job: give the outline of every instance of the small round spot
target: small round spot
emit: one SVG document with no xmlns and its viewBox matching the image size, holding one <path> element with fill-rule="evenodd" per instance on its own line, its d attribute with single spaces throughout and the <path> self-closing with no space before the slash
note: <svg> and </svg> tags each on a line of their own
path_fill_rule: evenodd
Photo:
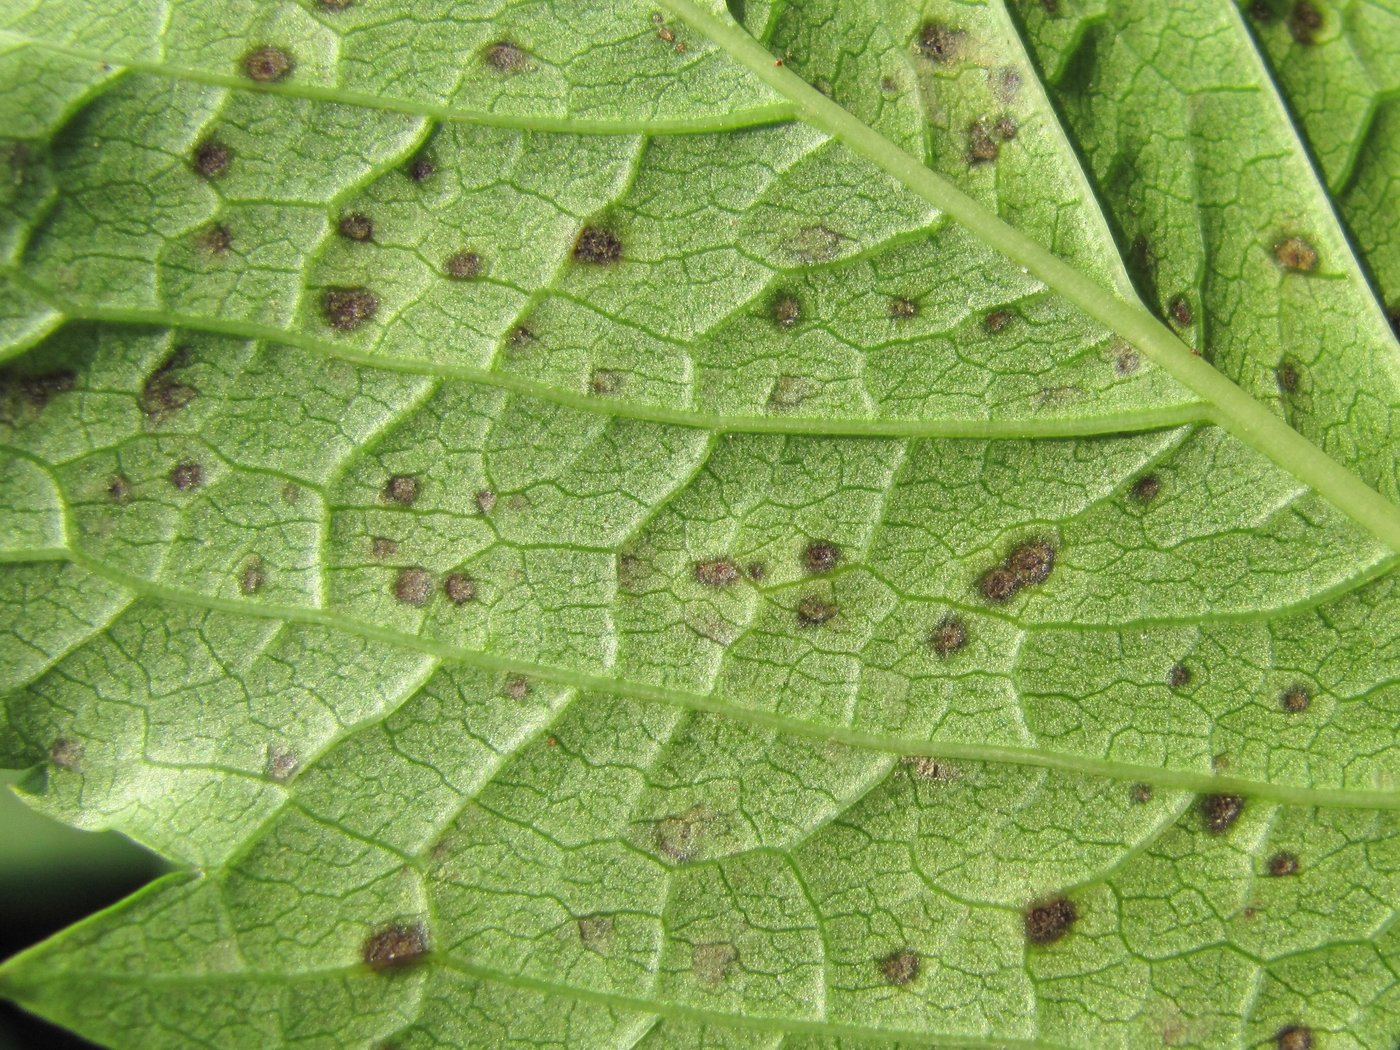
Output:
<svg viewBox="0 0 1400 1050">
<path fill-rule="evenodd" d="M 382 928 L 369 936 L 363 944 L 361 953 L 363 962 L 373 970 L 383 971 L 403 968 L 420 960 L 428 951 L 427 929 L 420 923 L 400 924 L 395 923 Z"/>
<path fill-rule="evenodd" d="M 1291 361 L 1285 360 L 1276 369 L 1276 381 L 1281 393 L 1290 394 L 1297 392 L 1301 382 L 1301 375 L 1298 366 Z"/>
<path fill-rule="evenodd" d="M 484 62 L 492 69 L 501 74 L 514 75 L 527 71 L 530 67 L 530 55 L 517 44 L 508 40 L 500 40 L 487 46 L 482 53 Z"/>
<path fill-rule="evenodd" d="M 1317 41 L 1317 35 L 1323 27 L 1324 21 L 1321 11 L 1309 0 L 1299 0 L 1294 5 L 1288 17 L 1288 26 L 1290 34 L 1296 42 L 1304 46 L 1313 46 Z"/>
<path fill-rule="evenodd" d="M 1276 261 L 1284 270 L 1301 273 L 1312 273 L 1318 265 L 1318 253 L 1312 245 L 1298 236 L 1289 236 L 1276 243 L 1273 250 Z"/>
<path fill-rule="evenodd" d="M 1148 474 L 1141 477 L 1135 481 L 1130 491 L 1133 499 L 1144 504 L 1154 501 L 1160 492 L 1161 484 L 1157 476 Z"/>
<path fill-rule="evenodd" d="M 589 389 L 593 394 L 603 396 L 616 395 L 621 391 L 625 383 L 624 373 L 610 369 L 596 369 L 590 374 Z"/>
<path fill-rule="evenodd" d="M 393 590 L 395 598 L 401 603 L 420 608 L 426 604 L 431 594 L 433 581 L 431 575 L 423 568 L 414 567 L 401 570 L 396 578 Z"/>
<path fill-rule="evenodd" d="M 998 157 L 999 145 L 993 134 L 992 127 L 985 118 L 980 118 L 967 126 L 967 149 L 966 156 L 969 164 L 975 166 L 992 162 Z"/>
<path fill-rule="evenodd" d="M 1244 801 L 1241 796 L 1229 794 L 1212 794 L 1202 797 L 1200 804 L 1201 813 L 1205 830 L 1212 835 L 1222 835 L 1234 825 L 1243 811 Z"/>
<path fill-rule="evenodd" d="M 374 224 L 370 218 L 361 213 L 348 213 L 339 219 L 338 232 L 341 237 L 356 242 L 367 242 L 372 240 L 374 235 Z"/>
<path fill-rule="evenodd" d="M 378 560 L 385 560 L 398 554 L 399 546 L 398 541 L 385 537 L 374 537 L 371 541 L 371 555 Z"/>
<path fill-rule="evenodd" d="M 203 251 L 210 255 L 217 256 L 222 256 L 227 254 L 231 247 L 232 235 L 227 226 L 215 222 L 201 230 L 196 236 L 196 244 Z"/>
<path fill-rule="evenodd" d="M 203 485 L 205 480 L 203 467 L 199 462 L 188 461 L 175 465 L 170 474 L 170 482 L 178 491 L 190 491 Z"/>
<path fill-rule="evenodd" d="M 738 580 L 739 572 L 737 565 L 728 558 L 699 559 L 694 565 L 694 574 L 696 581 L 707 587 L 718 588 L 726 587 Z"/>
<path fill-rule="evenodd" d="M 386 502 L 395 503 L 404 506 L 411 506 L 415 503 L 418 496 L 418 482 L 415 476 L 409 475 L 393 475 L 386 482 L 381 494 L 381 499 Z"/>
<path fill-rule="evenodd" d="M 1016 574 L 1006 566 L 997 566 L 983 574 L 978 584 L 980 593 L 987 601 L 998 604 L 1007 602 L 1020 590 L 1021 584 Z"/>
<path fill-rule="evenodd" d="M 767 568 L 766 564 L 760 561 L 755 561 L 748 564 L 745 571 L 749 579 L 756 583 L 764 580 L 767 575 Z"/>
<path fill-rule="evenodd" d="M 520 701 L 525 699 L 531 691 L 528 680 L 524 675 L 512 674 L 507 677 L 503 689 L 504 695 L 513 700 Z"/>
<path fill-rule="evenodd" d="M 497 500 L 497 496 L 494 491 L 487 489 L 482 489 L 476 494 L 475 501 L 479 512 L 484 515 L 490 514 L 495 507 Z"/>
<path fill-rule="evenodd" d="M 1313 1033 L 1310 1027 L 1303 1025 L 1290 1025 L 1279 1030 L 1275 1036 L 1275 1042 L 1278 1050 L 1311 1050 L 1314 1045 Z"/>
<path fill-rule="evenodd" d="M 1079 917 L 1074 902 L 1062 897 L 1032 905 L 1024 914 L 1024 924 L 1026 939 L 1033 944 L 1048 944 L 1058 941 L 1066 935 Z"/>
<path fill-rule="evenodd" d="M 915 42 L 915 49 L 920 56 L 936 64 L 946 64 L 955 60 L 960 53 L 966 34 L 961 30 L 939 21 L 929 21 L 922 24 Z"/>
<path fill-rule="evenodd" d="M 1192 671 L 1184 664 L 1179 662 L 1172 665 L 1168 672 L 1166 682 L 1171 689 L 1180 689 L 1190 684 L 1193 677 Z"/>
<path fill-rule="evenodd" d="M 918 977 L 921 967 L 920 957 L 913 951 L 906 949 L 891 953 L 878 962 L 879 970 L 885 981 L 891 985 L 903 986 L 908 984 Z"/>
<path fill-rule="evenodd" d="M 430 157 L 420 154 L 411 161 L 406 172 L 413 182 L 421 184 L 433 177 L 436 173 L 436 165 Z"/>
<path fill-rule="evenodd" d="M 1283 691 L 1278 700 L 1283 710 L 1289 713 L 1301 713 L 1307 710 L 1311 701 L 1311 696 L 1307 687 L 1299 683 L 1295 683 Z"/>
<path fill-rule="evenodd" d="M 444 591 L 449 600 L 455 605 L 460 606 L 472 602 L 476 599 L 477 593 L 475 582 L 466 574 L 459 572 L 455 572 L 448 575 L 444 581 Z"/>
<path fill-rule="evenodd" d="M 574 245 L 572 254 L 575 261 L 594 266 L 604 266 L 616 264 L 622 257 L 622 244 L 614 232 L 605 228 L 589 226 L 581 231 Z"/>
<path fill-rule="evenodd" d="M 114 474 L 109 477 L 107 487 L 107 494 L 112 503 L 123 504 L 129 502 L 131 495 L 131 488 L 129 480 L 123 474 Z"/>
<path fill-rule="evenodd" d="M 212 139 L 207 139 L 196 145 L 192 155 L 192 165 L 196 173 L 203 178 L 210 180 L 220 177 L 228 170 L 233 158 L 232 150 L 222 142 Z"/>
<path fill-rule="evenodd" d="M 928 639 L 930 646 L 940 659 L 946 659 L 966 646 L 968 639 L 966 624 L 961 617 L 951 614 L 944 617 L 934 629 Z"/>
<path fill-rule="evenodd" d="M 1174 322 L 1180 327 L 1189 327 L 1193 324 L 1194 316 L 1190 303 L 1183 295 L 1177 295 L 1169 302 L 1168 312 Z"/>
<path fill-rule="evenodd" d="M 777 324 L 785 328 L 791 328 L 797 323 L 801 316 L 801 306 L 796 297 L 785 293 L 774 300 L 772 311 L 773 317 Z"/>
<path fill-rule="evenodd" d="M 240 590 L 245 595 L 251 596 L 260 591 L 266 582 L 266 570 L 262 559 L 256 555 L 249 558 L 245 564 L 239 578 Z"/>
<path fill-rule="evenodd" d="M 483 270 L 482 260 L 478 254 L 466 251 L 462 251 L 453 254 L 447 259 L 444 267 L 446 275 L 453 280 L 473 280 L 480 276 Z"/>
<path fill-rule="evenodd" d="M 807 595 L 800 600 L 796 612 L 799 626 L 804 628 L 819 626 L 826 624 L 835 618 L 837 611 L 836 606 L 829 600 L 819 595 Z"/>
<path fill-rule="evenodd" d="M 611 954 L 614 932 L 614 919 L 610 916 L 599 914 L 581 915 L 577 920 L 577 927 L 580 941 L 585 949 L 604 956 Z"/>
<path fill-rule="evenodd" d="M 842 552 L 839 546 L 829 541 L 816 541 L 809 544 L 802 553 L 802 565 L 807 573 L 817 575 L 828 573 L 838 565 L 842 558 Z"/>
<path fill-rule="evenodd" d="M 1130 799 L 1136 804 L 1145 804 L 1152 801 L 1154 794 L 1152 786 L 1146 783 L 1138 783 L 1133 785 L 1130 791 Z"/>
<path fill-rule="evenodd" d="M 1004 330 L 1012 320 L 1012 315 L 1007 310 L 994 310 L 985 315 L 982 323 L 984 331 L 989 334 L 997 334 Z"/>
<path fill-rule="evenodd" d="M 916 317 L 919 313 L 919 304 L 913 299 L 898 297 L 890 300 L 888 307 L 888 316 L 894 320 L 907 320 Z"/>
<path fill-rule="evenodd" d="M 289 751 L 269 745 L 265 767 L 265 776 L 277 782 L 285 782 L 291 779 L 299 767 L 299 762 L 295 755 Z"/>
<path fill-rule="evenodd" d="M 1295 854 L 1285 851 L 1280 851 L 1269 858 L 1267 865 L 1267 874 L 1272 877 L 1286 877 L 1296 875 L 1299 870 L 1299 859 Z"/>
<path fill-rule="evenodd" d="M 295 62 L 287 52 L 277 47 L 268 45 L 256 48 L 245 55 L 242 61 L 243 70 L 249 78 L 258 83 L 275 83 L 286 79 L 294 70 Z"/>
<path fill-rule="evenodd" d="M 342 287 L 327 289 L 323 296 L 322 305 L 325 318 L 331 328 L 344 332 L 355 331 L 373 319 L 377 313 L 379 302 L 375 294 L 364 287 Z"/>
</svg>

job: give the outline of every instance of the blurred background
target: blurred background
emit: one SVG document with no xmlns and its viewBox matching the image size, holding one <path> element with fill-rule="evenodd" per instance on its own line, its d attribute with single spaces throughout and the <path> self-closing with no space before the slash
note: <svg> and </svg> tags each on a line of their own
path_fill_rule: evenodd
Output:
<svg viewBox="0 0 1400 1050">
<path fill-rule="evenodd" d="M 11 785 L 21 780 L 25 773 L 0 770 L 0 958 L 6 958 L 72 923 L 123 898 L 168 869 L 162 860 L 114 832 L 82 832 L 33 813 L 12 792 Z M 10 1003 L 0 1001 L 0 1050 L 76 1050 L 94 1045 L 35 1019 Z"/>
</svg>

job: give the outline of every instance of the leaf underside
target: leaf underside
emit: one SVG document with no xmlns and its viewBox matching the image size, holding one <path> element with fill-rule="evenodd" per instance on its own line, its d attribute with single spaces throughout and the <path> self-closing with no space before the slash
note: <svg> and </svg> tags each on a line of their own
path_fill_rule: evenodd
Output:
<svg viewBox="0 0 1400 1050">
<path fill-rule="evenodd" d="M 19 1 L 0 11 L 0 763 L 32 768 L 24 798 L 77 827 L 118 829 L 174 861 L 176 873 L 0 967 L 0 994 L 111 1047 L 877 1048 L 1386 1047 L 1399 1041 L 1400 577 L 1396 573 L 1400 356 L 1391 326 L 1400 294 L 1400 4 L 1370 2 L 791 0 L 552 3 L 517 0 Z"/>
</svg>

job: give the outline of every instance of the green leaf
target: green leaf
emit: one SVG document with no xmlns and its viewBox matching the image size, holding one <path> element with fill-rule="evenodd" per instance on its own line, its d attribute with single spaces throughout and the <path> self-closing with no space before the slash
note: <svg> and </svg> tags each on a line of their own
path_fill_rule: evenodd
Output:
<svg viewBox="0 0 1400 1050">
<path fill-rule="evenodd" d="M 0 994 L 112 1047 L 665 1047 L 1379 1047 L 1400 1039 L 1400 826 L 1400 508 L 1400 355 L 1386 313 L 1400 301 L 1400 7 L 1372 3 L 1073 0 L 1016 3 L 667 0 L 642 3 L 43 1 L 0 10 L 0 359 L 1 761 L 25 769 L 29 804 L 79 828 L 115 828 L 175 861 L 175 874 L 0 966 Z"/>
</svg>

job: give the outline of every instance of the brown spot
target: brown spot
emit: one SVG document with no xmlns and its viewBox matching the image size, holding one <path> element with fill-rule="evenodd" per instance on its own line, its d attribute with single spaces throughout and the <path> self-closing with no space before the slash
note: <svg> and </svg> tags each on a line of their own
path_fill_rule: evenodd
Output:
<svg viewBox="0 0 1400 1050">
<path fill-rule="evenodd" d="M 945 761 L 926 756 L 907 756 L 902 761 L 912 769 L 914 775 L 920 779 L 934 783 L 945 784 L 957 780 L 960 775 L 957 767 Z"/>
<path fill-rule="evenodd" d="M 989 334 L 996 334 L 1005 329 L 1012 319 L 1011 313 L 1005 310 L 994 310 L 984 316 L 982 324 L 984 331 Z"/>
<path fill-rule="evenodd" d="M 518 325 L 513 328 L 508 335 L 508 341 L 513 348 L 520 349 L 525 347 L 534 342 L 536 337 L 531 329 L 524 325 Z"/>
<path fill-rule="evenodd" d="M 891 953 L 878 961 L 878 967 L 882 976 L 887 983 L 898 986 L 904 986 L 913 981 L 919 974 L 921 966 L 920 957 L 913 951 L 906 949 Z"/>
<path fill-rule="evenodd" d="M 577 928 L 580 941 L 585 949 L 602 956 L 610 956 L 614 937 L 614 921 L 611 916 L 600 914 L 590 914 L 577 918 Z"/>
<path fill-rule="evenodd" d="M 203 178 L 212 180 L 224 174 L 230 165 L 233 158 L 232 150 L 219 140 L 207 139 L 196 145 L 192 155 L 192 165 L 196 173 Z"/>
<path fill-rule="evenodd" d="M 682 814 L 663 818 L 657 821 L 654 828 L 655 845 L 659 853 L 677 863 L 685 863 L 693 858 L 707 830 L 711 815 L 706 807 L 698 805 Z"/>
<path fill-rule="evenodd" d="M 768 401 L 769 408 L 778 411 L 788 411 L 798 408 L 808 399 L 816 394 L 817 388 L 813 382 L 804 377 L 791 375 L 780 375 L 774 382 Z"/>
<path fill-rule="evenodd" d="M 454 280 L 473 280 L 480 276 L 483 270 L 482 260 L 478 254 L 466 251 L 460 251 L 452 255 L 446 260 L 444 268 L 447 276 Z"/>
<path fill-rule="evenodd" d="M 1311 46 L 1316 43 L 1317 35 L 1323 26 L 1324 20 L 1322 14 L 1316 6 L 1308 0 L 1297 0 L 1289 15 L 1287 24 L 1293 39 L 1303 46 Z"/>
<path fill-rule="evenodd" d="M 1004 114 L 997 121 L 994 128 L 996 134 L 1003 142 L 1015 139 L 1019 133 L 1019 127 L 1013 118 Z"/>
<path fill-rule="evenodd" d="M 829 600 L 819 595 L 807 595 L 800 600 L 796 612 L 799 626 L 804 628 L 824 625 L 833 619 L 837 612 L 836 606 Z"/>
<path fill-rule="evenodd" d="M 691 971 L 700 983 L 709 987 L 716 987 L 724 981 L 738 957 L 737 951 L 730 943 L 719 942 L 692 945 Z"/>
<path fill-rule="evenodd" d="M 240 589 L 244 595 L 252 595 L 258 592 L 264 585 L 266 581 L 266 573 L 263 561 L 259 556 L 254 555 L 249 558 L 245 564 L 239 578 Z"/>
<path fill-rule="evenodd" d="M 1310 1027 L 1303 1025 L 1291 1025 L 1279 1030 L 1274 1037 L 1278 1050 L 1311 1050 L 1314 1044 L 1313 1033 Z"/>
<path fill-rule="evenodd" d="M 919 312 L 919 306 L 916 301 L 906 298 L 893 298 L 889 301 L 888 310 L 888 316 L 895 320 L 906 320 L 917 316 Z"/>
<path fill-rule="evenodd" d="M 361 953 L 364 963 L 373 970 L 382 971 L 403 968 L 420 960 L 428 952 L 428 940 L 426 928 L 421 923 L 388 925 L 370 935 L 363 944 Z"/>
<path fill-rule="evenodd" d="M 495 508 L 497 500 L 497 496 L 494 491 L 487 489 L 482 489 L 476 495 L 475 502 L 479 512 L 484 515 L 490 513 Z"/>
<path fill-rule="evenodd" d="M 829 261 L 837 257 L 843 238 L 841 234 L 824 225 L 819 224 L 800 228 L 788 242 L 787 249 L 799 259 L 809 264 Z"/>
<path fill-rule="evenodd" d="M 131 497 L 131 490 L 129 481 L 123 474 L 113 474 L 108 478 L 107 495 L 114 503 L 123 504 L 129 501 Z"/>
<path fill-rule="evenodd" d="M 290 75 L 296 66 L 293 58 L 284 50 L 270 45 L 256 48 L 245 55 L 242 61 L 243 70 L 249 78 L 260 83 L 273 83 L 282 81 Z"/>
<path fill-rule="evenodd" d="M 967 126 L 967 147 L 966 156 L 969 164 L 974 166 L 995 161 L 999 152 L 999 145 L 986 118 L 980 118 Z"/>
<path fill-rule="evenodd" d="M 155 369 L 145 382 L 139 401 L 140 408 L 147 415 L 158 421 L 188 406 L 199 395 L 199 390 L 191 384 L 182 381 L 180 373 L 188 365 L 190 356 L 187 348 L 178 348 Z"/>
<path fill-rule="evenodd" d="M 1057 17 L 1061 14 L 1060 0 L 1042 0 L 1042 6 L 1049 17 Z"/>
<path fill-rule="evenodd" d="M 574 244 L 572 253 L 575 260 L 588 265 L 603 266 L 616 264 L 622 258 L 622 245 L 617 235 L 607 228 L 588 226 L 581 231 Z"/>
<path fill-rule="evenodd" d="M 199 231 L 195 239 L 197 247 L 209 255 L 218 256 L 226 255 L 231 248 L 232 236 L 227 226 L 219 223 L 214 223 Z"/>
<path fill-rule="evenodd" d="M 1280 706 L 1288 713 L 1301 713 L 1307 710 L 1310 705 L 1311 699 L 1310 693 L 1307 687 L 1299 683 L 1295 683 L 1283 691 L 1279 698 Z"/>
<path fill-rule="evenodd" d="M 694 574 L 696 581 L 707 587 L 720 588 L 727 587 L 738 579 L 739 573 L 737 565 L 730 559 L 726 558 L 698 559 L 694 564 Z"/>
<path fill-rule="evenodd" d="M 0 391 L 13 387 L 28 405 L 40 411 L 57 395 L 72 391 L 76 385 L 76 373 L 71 370 L 56 370 L 47 372 L 17 375 L 9 372 L 0 372 Z"/>
<path fill-rule="evenodd" d="M 1276 381 L 1281 393 L 1290 394 L 1297 392 L 1300 385 L 1300 373 L 1298 368 L 1293 362 L 1285 360 L 1276 368 Z"/>
<path fill-rule="evenodd" d="M 887 94 L 892 94 L 897 93 L 900 89 L 900 84 L 898 79 L 894 76 L 886 75 L 881 78 L 880 85 L 881 91 Z"/>
<path fill-rule="evenodd" d="M 1318 253 L 1311 244 L 1297 236 L 1289 236 L 1277 242 L 1273 250 L 1276 261 L 1285 270 L 1302 273 L 1311 273 L 1316 269 L 1318 262 Z"/>
<path fill-rule="evenodd" d="M 760 582 L 766 578 L 768 570 L 766 564 L 760 561 L 750 562 L 746 569 L 746 574 L 751 581 Z"/>
<path fill-rule="evenodd" d="M 1270 857 L 1267 863 L 1267 874 L 1272 877 L 1285 877 L 1297 874 L 1299 867 L 1299 858 L 1291 852 L 1281 851 Z"/>
<path fill-rule="evenodd" d="M 169 476 L 171 484 L 179 491 L 190 491 L 203 485 L 205 480 L 203 467 L 199 462 L 187 461 L 178 464 L 173 468 Z"/>
<path fill-rule="evenodd" d="M 65 771 L 73 772 L 79 770 L 83 762 L 85 750 L 82 744 L 68 737 L 60 737 L 55 739 L 49 750 L 49 758 L 54 766 Z"/>
<path fill-rule="evenodd" d="M 415 503 L 418 496 L 418 482 L 415 476 L 409 475 L 393 475 L 386 482 L 381 492 L 381 499 L 386 502 L 395 503 L 404 506 L 411 506 Z"/>
<path fill-rule="evenodd" d="M 1151 785 L 1144 783 L 1137 783 L 1132 786 L 1130 793 L 1130 797 L 1133 802 L 1137 804 L 1146 804 L 1152 800 L 1154 793 Z"/>
<path fill-rule="evenodd" d="M 1168 671 L 1166 680 L 1169 687 L 1175 689 L 1183 688 L 1191 683 L 1193 676 L 1191 671 L 1184 663 L 1176 662 Z"/>
<path fill-rule="evenodd" d="M 1183 295 L 1177 295 L 1172 298 L 1168 305 L 1168 311 L 1171 318 L 1179 327 L 1189 327 L 1193 324 L 1194 316 L 1190 303 Z"/>
<path fill-rule="evenodd" d="M 1238 795 L 1224 794 L 1212 794 L 1201 797 L 1200 808 L 1205 830 L 1212 835 L 1221 835 L 1228 831 L 1238 819 L 1244 809 L 1244 799 Z"/>
<path fill-rule="evenodd" d="M 1135 373 L 1140 366 L 1140 356 L 1136 350 L 1125 344 L 1115 344 L 1112 348 L 1110 354 L 1116 374 L 1127 376 Z"/>
<path fill-rule="evenodd" d="M 281 496 L 284 501 L 290 504 L 296 503 L 300 497 L 300 490 L 299 486 L 292 482 L 286 482 L 281 489 Z"/>
<path fill-rule="evenodd" d="M 483 61 L 496 72 L 507 75 L 515 75 L 530 70 L 530 56 L 525 50 L 515 43 L 508 40 L 501 40 L 487 46 L 483 52 Z"/>
<path fill-rule="evenodd" d="M 1032 905 L 1024 914 L 1024 927 L 1027 940 L 1034 944 L 1048 944 L 1058 941 L 1067 933 L 1078 918 L 1076 906 L 1067 898 L 1062 897 Z"/>
<path fill-rule="evenodd" d="M 1000 604 L 1008 601 L 1020 590 L 1021 584 L 1015 573 L 1004 566 L 997 566 L 985 572 L 979 581 L 978 587 L 983 597 L 990 602 Z"/>
<path fill-rule="evenodd" d="M 1400 337 L 1400 303 L 1391 305 L 1388 309 L 1388 318 L 1394 332 L 1399 339 Z"/>
<path fill-rule="evenodd" d="M 777 297 L 773 302 L 772 313 L 774 320 L 782 327 L 789 328 L 795 325 L 801 316 L 801 305 L 794 295 L 784 294 Z"/>
<path fill-rule="evenodd" d="M 318 0 L 318 5 L 321 10 L 330 13 L 338 13 L 347 9 L 353 5 L 354 0 Z"/>
<path fill-rule="evenodd" d="M 946 64 L 955 60 L 960 53 L 966 34 L 961 30 L 939 21 L 928 21 L 922 25 L 915 43 L 915 49 L 920 56 L 936 64 Z"/>
<path fill-rule="evenodd" d="M 421 567 L 410 567 L 400 571 L 394 583 L 394 595 L 399 602 L 416 607 L 423 607 L 427 602 L 431 594 L 433 581 L 429 572 Z"/>
<path fill-rule="evenodd" d="M 1048 578 L 1054 569 L 1056 558 L 1055 548 L 1047 541 L 1039 540 L 1024 544 L 1014 549 L 1007 557 L 1006 566 L 1015 576 L 1020 586 L 1028 586 L 1041 584 Z"/>
<path fill-rule="evenodd" d="M 930 646 L 942 660 L 966 647 L 968 638 L 967 629 L 963 619 L 957 615 L 949 614 L 943 618 L 930 634 L 928 641 Z"/>
<path fill-rule="evenodd" d="M 1252 18 L 1265 24 L 1270 23 L 1278 16 L 1270 0 L 1253 0 L 1249 8 L 1249 13 Z"/>
<path fill-rule="evenodd" d="M 838 565 L 842 558 L 842 552 L 839 546 L 829 541 L 816 541 L 809 544 L 802 553 L 802 565 L 806 572 L 818 575 L 828 573 Z"/>
<path fill-rule="evenodd" d="M 338 231 L 339 235 L 349 240 L 357 242 L 367 242 L 372 240 L 374 235 L 374 223 L 368 216 L 357 212 L 342 216 L 338 224 Z"/>
<path fill-rule="evenodd" d="M 343 332 L 355 331 L 374 318 L 379 306 L 378 297 L 365 287 L 338 287 L 326 289 L 322 302 L 324 316 L 330 327 Z"/>
<path fill-rule="evenodd" d="M 475 582 L 468 575 L 459 572 L 455 572 L 448 575 L 444 581 L 444 590 L 449 600 L 455 605 L 460 606 L 474 601 L 477 595 Z"/>
<path fill-rule="evenodd" d="M 420 154 L 411 161 L 406 173 L 413 182 L 421 184 L 433 177 L 437 172 L 436 166 L 432 159 L 424 154 Z"/>
<path fill-rule="evenodd" d="M 1151 474 L 1143 476 L 1136 480 L 1130 491 L 1133 499 L 1141 503 L 1149 503 L 1156 499 L 1160 491 L 1161 485 L 1159 478 Z"/>
<path fill-rule="evenodd" d="M 518 674 L 512 674 L 506 678 L 503 688 L 503 694 L 510 699 L 518 701 L 524 700 L 531 690 L 528 680 L 525 676 Z"/>
<path fill-rule="evenodd" d="M 591 374 L 589 382 L 589 389 L 594 395 L 605 396 L 614 395 L 620 392 L 625 382 L 623 373 L 610 369 L 596 369 Z"/>
<path fill-rule="evenodd" d="M 399 545 L 397 541 L 386 537 L 373 537 L 371 541 L 371 553 L 376 559 L 383 560 L 393 557 L 398 553 Z"/>
<path fill-rule="evenodd" d="M 295 774 L 299 767 L 299 762 L 295 755 L 284 749 L 269 745 L 265 767 L 265 774 L 268 778 L 278 782 L 286 782 Z"/>
</svg>

